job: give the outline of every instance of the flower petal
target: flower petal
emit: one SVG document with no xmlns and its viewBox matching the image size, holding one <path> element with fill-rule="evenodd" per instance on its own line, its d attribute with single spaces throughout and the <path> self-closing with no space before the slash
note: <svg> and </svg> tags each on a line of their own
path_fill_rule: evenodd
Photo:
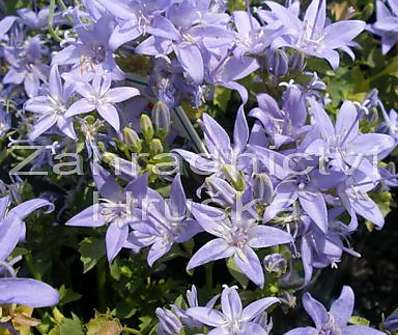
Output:
<svg viewBox="0 0 398 335">
<path fill-rule="evenodd" d="M 241 315 L 242 311 L 242 303 L 239 295 L 235 287 L 230 288 L 228 287 L 223 290 L 221 297 L 222 310 L 225 316 L 231 321 L 239 319 Z"/>
<path fill-rule="evenodd" d="M 279 299 L 272 297 L 268 297 L 270 298 L 264 298 L 256 301 L 250 304 L 244 308 L 242 316 L 242 319 L 246 321 L 252 320 L 254 319 L 261 314 L 268 308 L 276 303 L 279 303 L 280 301 Z"/>
<path fill-rule="evenodd" d="M 33 308 L 47 307 L 52 306 L 57 304 L 59 300 L 59 293 L 48 285 L 37 280 L 20 278 L 0 278 L 0 304 L 15 304 L 26 305 Z"/>
<path fill-rule="evenodd" d="M 326 202 L 321 192 L 313 192 L 305 190 L 298 192 L 300 204 L 305 212 L 309 215 L 316 225 L 325 233 L 328 231 L 328 214 L 327 209 Z"/>
<path fill-rule="evenodd" d="M 319 329 L 327 322 L 329 317 L 327 312 L 324 306 L 318 301 L 313 298 L 309 293 L 305 293 L 303 296 L 302 300 L 304 308 L 314 322 L 317 328 L 318 329 Z"/>
<path fill-rule="evenodd" d="M 204 74 L 204 65 L 202 56 L 200 51 L 198 47 L 194 44 L 190 44 L 181 44 L 177 47 L 174 48 L 175 53 L 180 63 L 183 68 L 190 76 L 195 83 L 199 84 L 203 82 Z"/>
<path fill-rule="evenodd" d="M 243 108 L 240 108 L 237 115 L 234 128 L 234 149 L 238 152 L 243 152 L 245 149 L 249 139 L 249 129 L 248 125 Z"/>
<path fill-rule="evenodd" d="M 75 115 L 92 112 L 96 109 L 96 105 L 92 102 L 86 98 L 82 98 L 71 105 L 67 111 L 64 116 L 67 118 L 71 117 Z"/>
<path fill-rule="evenodd" d="M 231 257 L 234 253 L 234 249 L 229 246 L 224 239 L 218 238 L 209 242 L 202 247 L 196 252 L 188 263 L 187 270 L 190 270 L 201 265 L 214 261 L 222 259 Z"/>
<path fill-rule="evenodd" d="M 115 132 L 119 132 L 120 128 L 120 120 L 119 115 L 116 109 L 113 105 L 106 103 L 108 104 L 99 105 L 97 106 L 97 110 L 104 120 L 105 120 L 117 131 Z"/>
<path fill-rule="evenodd" d="M 189 308 L 186 313 L 191 317 L 196 320 L 206 325 L 214 327 L 218 327 L 222 325 L 226 322 L 226 320 L 223 314 L 216 310 L 210 308 L 204 307 L 195 307 L 193 308 Z"/>
<path fill-rule="evenodd" d="M 140 94 L 139 90 L 135 88 L 131 87 L 118 87 L 109 90 L 107 94 L 106 92 L 105 98 L 108 102 L 113 103 L 119 103 L 127 100 Z"/>
<path fill-rule="evenodd" d="M 113 260 L 122 249 L 124 244 L 127 240 L 129 229 L 128 225 L 119 226 L 121 225 L 117 221 L 111 223 L 108 228 L 106 234 L 106 243 L 107 257 L 109 262 L 112 262 Z"/>
<path fill-rule="evenodd" d="M 348 286 L 344 286 L 341 293 L 340 297 L 331 305 L 330 312 L 334 317 L 339 327 L 345 327 L 352 315 L 354 308 L 354 302 L 355 298 L 353 290 Z"/>
<path fill-rule="evenodd" d="M 29 133 L 29 139 L 33 141 L 48 130 L 53 126 L 55 125 L 57 120 L 56 115 L 47 115 L 45 116 L 40 118 L 39 120 L 33 127 Z"/>
<path fill-rule="evenodd" d="M 249 246 L 253 248 L 265 248 L 278 245 L 292 242 L 293 240 L 292 236 L 288 233 L 280 229 L 262 225 L 258 225 L 260 226 L 255 227 L 251 233 L 252 236 L 249 242 Z"/>
<path fill-rule="evenodd" d="M 95 204 L 87 208 L 67 221 L 65 225 L 69 226 L 82 227 L 100 227 L 104 225 L 105 223 L 103 216 L 101 214 L 101 208 L 100 204 Z"/>
<path fill-rule="evenodd" d="M 262 288 L 264 285 L 264 275 L 262 267 L 257 255 L 250 247 L 246 246 L 239 252 L 235 253 L 234 260 L 238 268 L 252 281 L 258 286 Z"/>
</svg>

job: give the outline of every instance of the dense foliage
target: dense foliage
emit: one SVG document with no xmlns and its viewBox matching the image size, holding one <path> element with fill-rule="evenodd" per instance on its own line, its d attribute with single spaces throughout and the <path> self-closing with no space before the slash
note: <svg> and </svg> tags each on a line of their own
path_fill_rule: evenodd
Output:
<svg viewBox="0 0 398 335">
<path fill-rule="evenodd" d="M 0 334 L 111 335 L 123 334 L 196 335 L 369 335 L 398 334 L 398 297 L 397 230 L 394 225 L 394 188 L 398 186 L 395 164 L 398 130 L 397 98 L 398 88 L 398 0 L 289 1 L 197 0 L 0 0 L 0 193 Z"/>
</svg>

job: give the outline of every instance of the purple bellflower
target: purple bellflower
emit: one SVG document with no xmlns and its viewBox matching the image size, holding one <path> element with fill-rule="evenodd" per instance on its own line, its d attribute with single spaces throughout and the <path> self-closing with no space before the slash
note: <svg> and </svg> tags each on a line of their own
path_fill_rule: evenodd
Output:
<svg viewBox="0 0 398 335">
<path fill-rule="evenodd" d="M 365 22 L 357 20 L 345 20 L 330 24 L 327 24 L 326 9 L 326 0 L 313 0 L 307 9 L 302 22 L 292 9 L 284 7 L 275 2 L 267 1 L 266 3 L 272 11 L 263 17 L 269 24 L 278 21 L 282 23 L 285 28 L 286 33 L 282 36 L 274 41 L 273 48 L 287 47 L 291 47 L 307 55 L 313 56 L 326 59 L 335 70 L 339 65 L 339 55 L 336 49 L 341 49 L 353 56 L 353 54 L 350 48 L 353 39 L 363 31 L 365 27 Z"/>
<path fill-rule="evenodd" d="M 388 0 L 389 9 L 383 1 L 379 0 L 376 3 L 376 22 L 370 27 L 370 31 L 377 35 L 381 37 L 382 47 L 382 53 L 387 54 L 394 46 L 398 41 L 398 0 Z"/>
<path fill-rule="evenodd" d="M 199 305 L 196 286 L 195 288 L 194 284 L 191 289 L 186 291 L 187 308 L 182 308 L 175 305 L 171 305 L 171 310 L 160 308 L 157 309 L 156 313 L 159 320 L 158 331 L 158 335 L 179 335 L 184 328 L 193 329 L 201 328 L 203 324 L 187 314 L 187 309 L 199 307 Z M 219 295 L 217 295 L 208 302 L 205 307 L 209 309 L 213 308 L 219 298 Z"/>
<path fill-rule="evenodd" d="M 313 140 L 311 144 L 307 147 L 306 152 L 310 154 L 315 154 L 319 157 L 325 158 L 329 161 L 329 165 L 336 171 L 344 173 L 353 167 L 358 166 L 359 160 L 366 160 L 371 157 L 373 163 L 374 158 L 384 158 L 394 147 L 394 140 L 390 135 L 371 133 L 361 134 L 359 130 L 359 123 L 361 115 L 353 103 L 348 101 L 344 102 L 337 116 L 335 127 L 327 114 L 320 104 L 311 98 L 310 102 L 312 114 L 315 122 L 315 127 L 319 128 L 320 138 Z"/>
<path fill-rule="evenodd" d="M 145 246 L 151 246 L 148 255 L 148 263 L 151 267 L 154 262 L 170 251 L 174 243 L 183 243 L 189 240 L 203 229 L 190 217 L 187 208 L 187 199 L 181 181 L 179 174 L 174 179 L 171 185 L 171 191 L 169 200 L 164 200 L 162 196 L 155 191 L 151 190 L 148 191 L 148 204 L 145 210 L 143 221 L 138 224 L 132 224 L 133 231 L 130 235 L 130 239 L 133 244 Z"/>
<path fill-rule="evenodd" d="M 184 330 L 184 326 L 181 321 L 177 314 L 172 310 L 164 308 L 156 308 L 156 315 L 159 321 L 157 329 L 157 335 L 179 335 Z"/>
<path fill-rule="evenodd" d="M 94 178 L 100 197 L 99 202 L 87 208 L 69 220 L 65 225 L 77 227 L 100 227 L 108 224 L 106 235 L 106 248 L 108 260 L 111 262 L 124 247 L 131 248 L 135 248 L 128 241 L 128 236 L 130 229 L 130 225 L 137 220 L 138 208 L 142 204 L 147 192 L 147 176 L 141 176 L 129 183 L 124 189 L 118 185 L 113 176 L 100 166 L 94 164 L 93 169 Z"/>
<path fill-rule="evenodd" d="M 256 301 L 243 308 L 241 299 L 235 287 L 224 287 L 221 298 L 221 304 L 222 312 L 208 307 L 196 307 L 188 309 L 187 314 L 203 324 L 214 328 L 207 334 L 212 335 L 245 335 L 250 334 L 263 335 L 267 335 L 266 330 L 259 324 L 254 321 L 267 309 L 280 301 L 276 297 L 264 298 Z"/>
<path fill-rule="evenodd" d="M 7 304 L 17 304 L 26 305 L 35 308 L 51 306 L 57 304 L 59 300 L 59 296 L 58 292 L 48 285 L 36 280 L 25 278 L 17 278 L 13 266 L 14 261 L 7 262 L 7 260 L 17 245 L 19 241 L 24 239 L 26 227 L 23 220 L 33 211 L 42 207 L 48 207 L 52 209 L 53 205 L 47 201 L 42 199 L 34 199 L 23 203 L 13 208 L 7 212 L 10 202 L 10 197 L 6 196 L 0 199 L 0 305 Z"/>
<path fill-rule="evenodd" d="M 227 45 L 231 45 L 233 38 L 233 33 L 225 28 L 225 21 L 223 16 L 219 17 L 220 22 L 206 22 L 206 17 L 201 16 L 202 7 L 197 4 L 195 0 L 185 0 L 180 3 L 173 4 L 167 11 L 167 17 L 161 16 L 156 16 L 153 20 L 148 32 L 153 35 L 147 39 L 136 48 L 136 52 L 140 54 L 157 55 L 160 53 L 167 55 L 174 51 L 179 62 L 192 81 L 198 84 L 203 82 L 205 71 L 205 64 L 204 57 L 213 50 Z"/>
<path fill-rule="evenodd" d="M 35 199 L 22 203 L 8 211 L 7 210 L 10 204 L 11 199 L 10 196 L 6 196 L 2 198 L 1 197 L 0 206 L 0 259 L 5 259 L 10 254 L 17 243 L 25 239 L 26 227 L 24 220 L 29 214 L 38 209 L 44 207 L 48 207 L 50 211 L 53 209 L 53 205 L 46 200 L 42 199 Z"/>
<path fill-rule="evenodd" d="M 72 94 L 72 87 L 69 85 L 63 85 L 60 74 L 59 73 L 58 66 L 52 66 L 50 73 L 48 87 L 48 95 L 35 97 L 28 100 L 25 105 L 25 110 L 33 113 L 38 117 L 29 135 L 30 140 L 34 140 L 51 128 L 56 124 L 60 131 L 72 139 L 76 139 L 76 134 L 74 129 L 72 120 L 65 117 L 65 114 L 68 108 L 68 101 Z"/>
<path fill-rule="evenodd" d="M 274 28 L 270 25 L 263 28 L 257 20 L 257 19 L 246 11 L 235 11 L 232 15 L 237 31 L 236 36 L 236 47 L 234 51 L 235 56 L 252 55 L 254 56 L 263 54 L 265 50 L 277 36 L 281 34 L 280 30 L 281 24 L 276 24 Z"/>
<path fill-rule="evenodd" d="M 347 325 L 352 315 L 354 308 L 354 293 L 350 287 L 344 286 L 342 291 L 340 297 L 332 304 L 329 313 L 321 303 L 313 298 L 309 293 L 305 293 L 303 297 L 303 306 L 308 314 L 315 323 L 315 327 L 309 327 L 297 328 L 286 333 L 285 335 L 302 335 L 325 334 L 358 335 L 383 335 L 384 333 L 369 327 L 354 325 Z"/>
<path fill-rule="evenodd" d="M 207 154 L 199 155 L 185 150 L 179 149 L 174 151 L 182 156 L 190 165 L 193 170 L 197 173 L 211 175 L 215 175 L 229 179 L 234 183 L 237 179 L 240 171 L 245 169 L 249 169 L 250 157 L 245 155 L 247 145 L 249 138 L 249 129 L 243 109 L 239 109 L 235 124 L 233 137 L 234 141 L 232 146 L 229 136 L 222 126 L 217 123 L 210 115 L 204 113 L 201 126 L 204 133 L 204 143 L 206 146 Z"/>
<path fill-rule="evenodd" d="M 328 221 L 327 204 L 324 195 L 319 187 L 319 177 L 313 167 L 313 162 L 306 159 L 300 159 L 295 161 L 289 157 L 277 152 L 263 147 L 253 146 L 253 152 L 257 153 L 263 163 L 269 170 L 274 179 L 279 180 L 274 189 L 274 195 L 270 205 L 266 208 L 263 219 L 265 223 L 273 219 L 276 215 L 292 206 L 298 200 L 304 212 L 310 216 L 315 223 L 322 231 L 326 233 L 328 229 Z M 310 173 L 302 173 L 309 169 Z"/>
<path fill-rule="evenodd" d="M 74 72 L 74 77 L 79 77 L 84 79 L 89 78 L 96 73 L 111 73 L 113 79 L 123 79 L 123 74 L 117 65 L 114 59 L 114 50 L 110 45 L 110 38 L 115 26 L 114 20 L 109 16 L 103 16 L 96 22 L 87 26 L 78 25 L 75 29 L 78 35 L 78 39 L 53 56 L 52 61 L 52 65 L 72 65 L 72 75 Z"/>
<path fill-rule="evenodd" d="M 112 81 L 110 74 L 96 74 L 91 85 L 86 82 L 81 82 L 75 85 L 75 91 L 83 97 L 83 98 L 73 103 L 65 114 L 67 118 L 80 114 L 89 113 L 96 110 L 104 120 L 108 122 L 118 133 L 120 129 L 120 120 L 118 112 L 114 104 L 128 100 L 140 94 L 138 89 L 130 87 L 121 87 L 111 88 Z"/>
<path fill-rule="evenodd" d="M 232 257 L 238 268 L 252 281 L 258 286 L 263 287 L 264 283 L 264 275 L 262 267 L 257 255 L 254 250 L 293 242 L 290 234 L 280 229 L 264 225 L 258 224 L 253 213 L 234 207 L 230 216 L 227 216 L 223 210 L 206 205 L 193 203 L 191 207 L 192 214 L 205 231 L 217 237 L 206 244 L 195 253 L 189 262 L 187 268 L 189 270 L 204 264 L 221 259 Z"/>
<path fill-rule="evenodd" d="M 1 20 L 0 21 L 0 41 L 1 41 L 6 38 L 5 37 L 7 33 L 11 28 L 17 19 L 17 17 L 13 16 L 7 16 Z"/>
<path fill-rule="evenodd" d="M 356 223 L 356 215 L 361 216 L 375 225 L 378 230 L 384 227 L 384 216 L 381 210 L 374 200 L 367 194 L 376 187 L 379 180 L 376 181 L 362 172 L 355 172 L 352 178 L 348 178 L 337 187 L 337 192 L 341 202 L 351 217 L 352 222 Z"/>
<path fill-rule="evenodd" d="M 341 259 L 344 252 L 356 257 L 360 257 L 360 254 L 357 253 L 344 245 L 344 240 L 346 240 L 353 231 L 352 227 L 347 226 L 334 218 L 330 218 L 329 228 L 327 233 L 322 232 L 312 221 L 307 215 L 301 218 L 303 224 L 301 228 L 303 229 L 301 241 L 301 256 L 305 275 L 304 280 L 304 284 L 308 285 L 312 277 L 314 267 L 315 269 L 324 268 L 328 266 L 337 266 Z M 332 212 L 337 214 L 337 210 Z M 330 211 L 328 216 L 331 216 Z"/>
<path fill-rule="evenodd" d="M 3 79 L 3 84 L 12 84 L 19 85 L 23 83 L 26 93 L 29 97 L 34 97 L 38 95 L 41 81 L 46 82 L 48 77 L 49 67 L 45 64 L 42 63 L 42 57 L 46 52 L 45 48 L 41 45 L 43 44 L 38 35 L 27 40 L 22 47 L 6 47 L 4 53 L 5 58 L 10 65 L 10 69 Z"/>
<path fill-rule="evenodd" d="M 385 319 L 383 323 L 385 328 L 392 332 L 394 332 L 398 331 L 398 310 L 395 310 L 394 312 Z"/>
<path fill-rule="evenodd" d="M 387 113 L 383 107 L 383 113 L 384 121 L 381 125 L 381 129 L 386 132 L 395 139 L 395 140 L 398 144 L 398 113 L 393 109 L 392 108 L 388 114 Z"/>
<path fill-rule="evenodd" d="M 44 8 L 40 10 L 40 11 L 36 13 L 32 10 L 28 8 L 22 8 L 17 11 L 17 13 L 20 17 L 23 23 L 29 28 L 34 30 L 38 30 L 43 28 L 47 26 L 48 24 L 49 9 L 48 8 Z"/>
<path fill-rule="evenodd" d="M 198 292 L 194 284 L 191 289 L 192 290 L 187 290 L 186 294 L 186 298 L 188 305 L 186 310 L 183 309 L 175 305 L 172 305 L 172 308 L 179 317 L 183 324 L 187 327 L 191 329 L 196 328 L 201 328 L 202 324 L 188 315 L 187 312 L 188 309 L 193 308 L 200 307 L 198 299 Z M 219 298 L 219 294 L 208 301 L 205 307 L 210 309 L 214 308 L 216 303 Z"/>
<path fill-rule="evenodd" d="M 150 26 L 153 19 L 167 10 L 174 1 L 172 0 L 143 0 L 139 1 L 135 0 L 127 2 L 119 0 L 115 1 L 102 0 L 98 0 L 99 3 L 104 6 L 104 8 L 117 18 L 119 23 L 115 28 L 110 38 L 110 45 L 115 50 L 120 46 L 126 43 L 137 39 L 144 34 L 145 34 Z"/>
<path fill-rule="evenodd" d="M 282 109 L 280 109 L 277 103 L 272 97 L 265 93 L 257 96 L 258 108 L 254 108 L 249 115 L 259 120 L 272 140 L 272 143 L 277 150 L 281 145 L 292 143 L 308 129 L 305 125 L 307 115 L 307 111 L 305 103 L 305 97 L 302 91 L 295 85 L 290 85 L 286 91 L 284 96 Z"/>
</svg>

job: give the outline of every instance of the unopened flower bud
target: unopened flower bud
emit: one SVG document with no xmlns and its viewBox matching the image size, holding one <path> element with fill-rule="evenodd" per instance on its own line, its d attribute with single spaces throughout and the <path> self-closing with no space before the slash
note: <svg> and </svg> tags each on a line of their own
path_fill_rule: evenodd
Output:
<svg viewBox="0 0 398 335">
<path fill-rule="evenodd" d="M 253 179 L 253 183 L 254 199 L 259 200 L 268 204 L 271 202 L 273 194 L 273 186 L 271 181 L 267 174 L 262 173 L 260 174 L 256 174 Z"/>
<path fill-rule="evenodd" d="M 276 254 L 267 255 L 264 259 L 263 264 L 266 271 L 268 272 L 277 274 L 279 276 L 287 272 L 287 262 L 285 258 L 280 254 L 278 253 L 274 253 Z"/>
<path fill-rule="evenodd" d="M 112 164 L 117 157 L 115 154 L 107 152 L 105 152 L 102 156 L 102 160 L 107 164 L 112 165 Z"/>
<path fill-rule="evenodd" d="M 152 139 L 152 141 L 150 143 L 150 152 L 155 155 L 158 155 L 163 153 L 164 152 L 164 148 L 162 143 L 159 139 L 155 138 L 156 139 Z"/>
<path fill-rule="evenodd" d="M 275 50 L 269 50 L 267 53 L 267 64 L 269 72 L 276 76 L 280 77 L 286 75 L 289 69 L 288 64 L 289 60 L 287 55 L 286 54 L 283 50 L 277 50 L 279 49 Z"/>
<path fill-rule="evenodd" d="M 152 110 L 152 120 L 156 129 L 160 136 L 164 136 L 168 134 L 170 130 L 171 122 L 170 110 L 168 106 L 163 102 L 159 101 L 154 106 Z"/>
<path fill-rule="evenodd" d="M 179 334 L 183 331 L 184 327 L 179 318 L 173 311 L 167 309 L 157 308 L 156 310 L 156 314 L 159 321 L 159 329 L 159 334 L 171 335 L 175 335 Z"/>
<path fill-rule="evenodd" d="M 153 139 L 154 135 L 154 128 L 151 120 L 149 116 L 142 113 L 140 122 L 141 130 L 146 141 L 149 142 Z"/>
<path fill-rule="evenodd" d="M 141 152 L 142 148 L 142 140 L 140 139 L 138 134 L 132 129 L 127 127 L 123 129 L 123 133 L 125 142 L 132 150 L 133 151 L 137 153 Z"/>
<path fill-rule="evenodd" d="M 290 57 L 289 61 L 289 65 L 290 69 L 298 71 L 303 71 L 305 67 L 305 55 L 301 52 L 296 52 Z"/>
</svg>

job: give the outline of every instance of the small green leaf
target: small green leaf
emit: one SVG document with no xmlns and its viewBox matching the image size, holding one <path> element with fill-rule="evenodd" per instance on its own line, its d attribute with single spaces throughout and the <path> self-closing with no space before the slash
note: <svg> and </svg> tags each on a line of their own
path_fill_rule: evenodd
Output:
<svg viewBox="0 0 398 335">
<path fill-rule="evenodd" d="M 244 288 L 247 288 L 249 282 L 248 279 L 241 271 L 237 266 L 233 258 L 229 258 L 227 262 L 227 267 L 230 273 L 234 278 L 234 279 L 238 281 L 240 285 Z"/>
<path fill-rule="evenodd" d="M 79 253 L 80 251 L 81 256 L 80 258 L 84 266 L 84 270 L 83 273 L 86 273 L 92 269 L 105 254 L 105 248 L 103 239 L 93 238 L 85 238 L 80 244 Z"/>
<path fill-rule="evenodd" d="M 62 306 L 75 301 L 79 300 L 82 296 L 81 294 L 74 292 L 72 289 L 66 288 L 63 284 L 59 290 L 60 296 L 60 300 L 59 305 Z"/>
<path fill-rule="evenodd" d="M 59 328 L 59 331 L 60 335 L 84 335 L 83 328 L 83 326 L 80 320 L 77 316 L 72 313 L 72 319 L 69 319 L 65 318 Z"/>
<path fill-rule="evenodd" d="M 352 316 L 350 320 L 349 319 L 349 323 L 353 325 L 368 326 L 370 325 L 370 323 L 367 319 L 357 316 Z"/>
<path fill-rule="evenodd" d="M 229 0 L 228 3 L 228 8 L 230 11 L 243 10 L 245 9 L 245 5 L 243 0 Z"/>
</svg>

